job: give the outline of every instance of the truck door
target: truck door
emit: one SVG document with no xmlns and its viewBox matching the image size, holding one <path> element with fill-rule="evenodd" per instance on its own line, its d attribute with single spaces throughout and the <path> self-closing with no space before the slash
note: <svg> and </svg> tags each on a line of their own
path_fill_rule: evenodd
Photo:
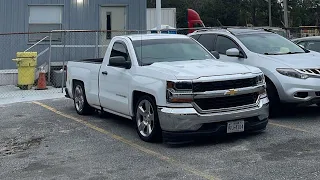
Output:
<svg viewBox="0 0 320 180">
<path fill-rule="evenodd" d="M 108 64 L 103 64 L 101 68 L 99 76 L 100 76 L 99 81 L 99 91 L 100 103 L 102 107 L 125 115 L 129 115 L 129 85 L 131 82 L 131 77 L 130 73 L 131 69 L 127 69 L 123 67 L 119 67 L 111 66 Z M 123 41 L 118 40 L 114 43 L 112 48 L 110 57 L 122 56 L 128 61 L 131 61 L 130 55 L 127 48 L 127 44 Z"/>
</svg>

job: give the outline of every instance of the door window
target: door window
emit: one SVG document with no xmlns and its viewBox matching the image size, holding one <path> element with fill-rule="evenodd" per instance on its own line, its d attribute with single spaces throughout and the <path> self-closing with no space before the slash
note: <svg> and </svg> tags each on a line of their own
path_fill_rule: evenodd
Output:
<svg viewBox="0 0 320 180">
<path fill-rule="evenodd" d="M 320 52 L 320 41 L 311 41 L 310 43 L 309 41 L 306 47 L 308 49 L 313 51 Z"/>
<path fill-rule="evenodd" d="M 213 34 L 203 34 L 203 36 L 202 34 L 198 40 L 207 50 L 212 51 L 214 50 L 214 43 L 215 35 Z"/>
<path fill-rule="evenodd" d="M 125 44 L 121 42 L 115 42 L 112 49 L 111 54 L 110 58 L 111 57 L 120 56 L 124 57 L 127 61 L 130 61 L 130 57 L 128 51 L 128 50 Z"/>
<path fill-rule="evenodd" d="M 226 54 L 226 52 L 228 49 L 235 48 L 239 49 L 236 43 L 234 42 L 230 39 L 224 36 L 218 36 L 217 38 L 216 51 L 220 53 L 221 54 L 227 55 Z"/>
</svg>

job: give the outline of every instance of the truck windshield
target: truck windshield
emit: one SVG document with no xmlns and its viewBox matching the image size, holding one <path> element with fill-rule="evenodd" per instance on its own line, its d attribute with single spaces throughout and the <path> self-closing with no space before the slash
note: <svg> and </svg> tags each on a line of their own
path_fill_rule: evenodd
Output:
<svg viewBox="0 0 320 180">
<path fill-rule="evenodd" d="M 303 53 L 307 52 L 305 51 L 300 47 L 294 43 L 287 39 L 277 34 L 269 33 L 262 33 L 260 34 L 239 35 L 237 36 L 239 40 L 251 51 L 256 53 L 268 55 L 274 55 L 289 54 Z"/>
<path fill-rule="evenodd" d="M 167 62 L 182 61 L 195 60 L 216 59 L 212 55 L 199 45 L 193 40 L 188 38 L 184 39 L 180 38 L 174 39 L 157 39 L 141 40 L 133 41 L 133 45 L 137 56 L 138 61 L 141 66 L 148 65 L 158 62 Z"/>
</svg>

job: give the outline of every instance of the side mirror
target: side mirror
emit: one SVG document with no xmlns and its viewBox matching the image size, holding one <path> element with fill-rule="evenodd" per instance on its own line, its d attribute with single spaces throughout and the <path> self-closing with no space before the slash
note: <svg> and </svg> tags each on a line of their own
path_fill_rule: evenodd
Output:
<svg viewBox="0 0 320 180">
<path fill-rule="evenodd" d="M 211 53 L 216 59 L 220 59 L 220 54 L 216 51 L 211 51 Z"/>
<path fill-rule="evenodd" d="M 109 60 L 109 66 L 120 67 L 128 69 L 132 68 L 131 67 L 131 62 L 126 60 L 126 58 L 122 56 L 114 56 L 116 57 L 111 57 Z"/>
<path fill-rule="evenodd" d="M 243 58 L 244 57 L 242 53 L 236 48 L 230 48 L 232 49 L 228 49 L 226 52 L 226 55 L 232 57 L 236 57 Z"/>
</svg>

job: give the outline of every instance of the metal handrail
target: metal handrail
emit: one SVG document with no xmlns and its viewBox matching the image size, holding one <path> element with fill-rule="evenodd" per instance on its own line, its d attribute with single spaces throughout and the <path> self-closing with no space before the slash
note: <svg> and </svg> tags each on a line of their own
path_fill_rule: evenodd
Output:
<svg viewBox="0 0 320 180">
<path fill-rule="evenodd" d="M 26 52 L 28 51 L 43 41 L 49 37 L 50 36 L 47 36 L 45 37 L 30 47 L 23 52 Z"/>
</svg>

